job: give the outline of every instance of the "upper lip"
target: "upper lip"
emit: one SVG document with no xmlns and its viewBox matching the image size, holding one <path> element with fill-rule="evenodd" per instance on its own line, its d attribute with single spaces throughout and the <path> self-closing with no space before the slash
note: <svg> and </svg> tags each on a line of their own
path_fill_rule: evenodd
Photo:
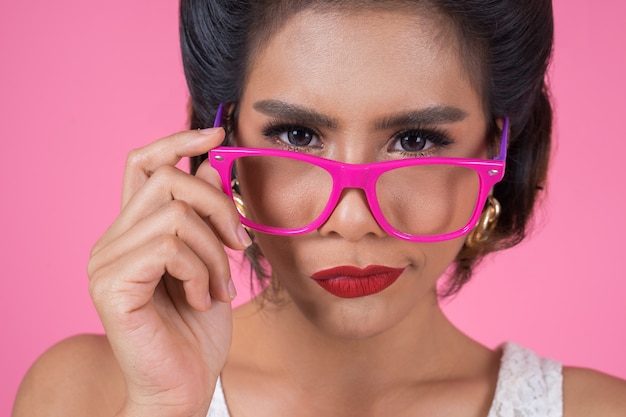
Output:
<svg viewBox="0 0 626 417">
<path fill-rule="evenodd" d="M 363 278 L 371 276 L 394 273 L 404 270 L 404 268 L 397 268 L 379 265 L 370 265 L 364 268 L 346 265 L 344 266 L 339 266 L 319 271 L 313 274 L 312 278 L 316 280 L 324 280 L 342 278 Z"/>
</svg>

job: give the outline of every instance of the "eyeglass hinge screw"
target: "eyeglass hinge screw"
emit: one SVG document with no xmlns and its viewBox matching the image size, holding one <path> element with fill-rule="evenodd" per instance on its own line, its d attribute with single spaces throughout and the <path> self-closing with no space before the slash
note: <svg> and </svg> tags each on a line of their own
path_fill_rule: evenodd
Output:
<svg viewBox="0 0 626 417">
<path fill-rule="evenodd" d="M 214 158 L 214 159 L 219 161 L 223 161 L 223 157 L 218 155 L 217 154 Z"/>
<path fill-rule="evenodd" d="M 489 174 L 489 175 L 493 176 L 498 174 L 499 172 L 498 170 L 494 169 L 493 169 L 488 172 Z"/>
</svg>

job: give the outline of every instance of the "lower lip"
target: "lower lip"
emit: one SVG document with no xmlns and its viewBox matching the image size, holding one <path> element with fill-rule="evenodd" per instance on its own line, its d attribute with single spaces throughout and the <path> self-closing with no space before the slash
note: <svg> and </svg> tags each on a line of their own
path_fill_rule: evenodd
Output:
<svg viewBox="0 0 626 417">
<path fill-rule="evenodd" d="M 354 298 L 368 296 L 382 291 L 394 283 L 403 272 L 405 268 L 392 268 L 373 265 L 363 269 L 347 266 L 343 266 L 322 271 L 315 273 L 312 277 L 317 284 L 330 293 L 338 297 L 345 298 Z"/>
</svg>

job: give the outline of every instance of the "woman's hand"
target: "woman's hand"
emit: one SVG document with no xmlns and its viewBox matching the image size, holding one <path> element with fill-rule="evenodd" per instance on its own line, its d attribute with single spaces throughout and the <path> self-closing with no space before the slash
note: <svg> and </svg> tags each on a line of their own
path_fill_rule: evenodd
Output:
<svg viewBox="0 0 626 417">
<path fill-rule="evenodd" d="M 218 174 L 205 162 L 194 177 L 174 167 L 181 158 L 202 154 L 219 145 L 224 137 L 223 129 L 207 129 L 202 131 L 186 131 L 167 137 L 129 154 L 124 180 L 121 214 L 94 246 L 88 268 L 91 295 L 125 379 L 127 396 L 122 415 L 205 416 L 217 378 L 223 368 L 231 344 L 232 326 L 230 302 L 235 295 L 224 245 L 241 250 L 251 243 L 240 223 L 234 204 L 222 191 Z"/>
</svg>

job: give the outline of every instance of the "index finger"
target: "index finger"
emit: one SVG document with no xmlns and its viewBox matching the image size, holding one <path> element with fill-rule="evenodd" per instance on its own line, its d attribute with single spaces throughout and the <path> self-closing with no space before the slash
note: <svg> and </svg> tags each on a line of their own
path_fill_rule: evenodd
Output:
<svg viewBox="0 0 626 417">
<path fill-rule="evenodd" d="M 122 191 L 122 207 L 124 207 L 135 193 L 159 167 L 166 165 L 174 166 L 184 157 L 198 156 L 220 145 L 224 139 L 225 134 L 222 127 L 197 130 L 183 131 L 158 140 L 146 146 L 130 151 L 127 158 Z"/>
</svg>

